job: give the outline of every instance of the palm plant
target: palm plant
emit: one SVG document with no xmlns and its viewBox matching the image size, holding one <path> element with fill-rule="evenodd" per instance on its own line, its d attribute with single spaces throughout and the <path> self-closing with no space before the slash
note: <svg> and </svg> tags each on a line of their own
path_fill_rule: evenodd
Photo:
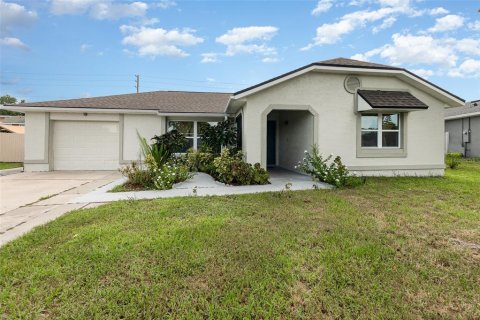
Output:
<svg viewBox="0 0 480 320">
<path fill-rule="evenodd" d="M 170 153 L 161 145 L 155 144 L 149 145 L 146 139 L 147 138 L 142 137 L 137 130 L 137 136 L 138 136 L 142 152 L 144 158 L 150 157 L 154 160 L 157 165 L 157 167 L 160 167 L 166 163 L 170 158 Z"/>
</svg>

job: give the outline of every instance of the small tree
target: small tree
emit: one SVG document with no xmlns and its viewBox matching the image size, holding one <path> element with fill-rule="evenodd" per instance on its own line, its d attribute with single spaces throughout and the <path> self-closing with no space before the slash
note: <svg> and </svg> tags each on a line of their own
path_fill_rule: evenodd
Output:
<svg viewBox="0 0 480 320">
<path fill-rule="evenodd" d="M 203 146 L 211 150 L 216 154 L 220 154 L 222 147 L 227 147 L 229 148 L 235 145 L 237 136 L 236 130 L 232 122 L 228 120 L 219 122 L 215 125 L 207 124 L 201 127 L 200 133 L 202 136 L 202 140 Z"/>
<path fill-rule="evenodd" d="M 16 104 L 17 102 L 17 98 L 14 97 L 9 95 L 5 95 L 0 97 L 0 105 L 7 105 Z M 0 111 L 0 115 L 12 115 L 10 116 L 19 115 L 23 115 L 22 113 L 6 110 L 1 109 Z M 23 103 L 26 101 L 22 100 L 21 103 Z"/>
</svg>

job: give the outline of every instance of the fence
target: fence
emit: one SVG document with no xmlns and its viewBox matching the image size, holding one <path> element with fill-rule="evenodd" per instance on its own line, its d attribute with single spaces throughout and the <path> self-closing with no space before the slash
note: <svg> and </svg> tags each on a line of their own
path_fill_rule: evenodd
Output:
<svg viewBox="0 0 480 320">
<path fill-rule="evenodd" d="M 0 133 L 0 162 L 24 162 L 24 134 L 6 133 Z"/>
</svg>

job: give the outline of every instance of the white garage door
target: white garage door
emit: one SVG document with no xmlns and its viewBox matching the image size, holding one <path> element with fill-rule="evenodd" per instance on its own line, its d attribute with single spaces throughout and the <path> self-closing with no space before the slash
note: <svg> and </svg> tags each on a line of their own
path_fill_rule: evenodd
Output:
<svg viewBox="0 0 480 320">
<path fill-rule="evenodd" d="M 119 134 L 118 123 L 112 122 L 76 121 L 55 121 L 53 135 L 53 148 L 54 170 L 116 170 L 119 166 Z"/>
</svg>

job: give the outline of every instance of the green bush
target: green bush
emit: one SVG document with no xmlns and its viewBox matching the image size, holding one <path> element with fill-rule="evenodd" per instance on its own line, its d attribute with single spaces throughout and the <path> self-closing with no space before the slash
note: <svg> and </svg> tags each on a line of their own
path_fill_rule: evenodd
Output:
<svg viewBox="0 0 480 320">
<path fill-rule="evenodd" d="M 213 163 L 214 157 L 213 153 L 205 152 L 198 152 L 192 149 L 189 149 L 186 154 L 179 157 L 179 161 L 188 167 L 190 171 L 195 172 L 202 172 L 210 174 L 214 172 L 215 168 Z"/>
<path fill-rule="evenodd" d="M 219 156 L 214 159 L 214 171 L 212 174 L 216 180 L 227 184 L 236 185 L 266 184 L 268 184 L 269 174 L 265 169 L 261 168 L 259 163 L 252 165 L 244 161 L 242 152 L 238 152 L 234 154 L 228 149 L 224 149 Z"/>
<path fill-rule="evenodd" d="M 313 145 L 311 151 L 312 152 L 305 151 L 305 155 L 302 161 L 300 161 L 296 168 L 312 176 L 313 179 L 320 182 L 325 182 L 334 185 L 338 187 L 342 187 L 355 184 L 356 177 L 350 174 L 348 170 L 341 160 L 340 156 L 335 157 L 332 162 L 333 154 L 331 154 L 325 158 L 319 153 L 318 146 Z"/>
<path fill-rule="evenodd" d="M 458 152 L 453 152 L 451 153 L 447 153 L 445 157 L 445 162 L 448 167 L 452 169 L 454 169 L 458 167 L 460 163 L 460 161 L 463 156 L 463 154 Z"/>
<path fill-rule="evenodd" d="M 253 173 L 252 180 L 253 184 L 259 185 L 266 184 L 268 183 L 269 177 L 268 171 L 262 168 L 259 163 L 255 163 L 253 167 Z"/>
<path fill-rule="evenodd" d="M 172 189 L 173 184 L 181 182 L 187 180 L 192 177 L 192 175 L 186 166 L 178 164 L 172 163 L 165 164 L 161 167 L 154 170 L 155 176 L 153 181 L 156 189 L 163 190 Z"/>
<path fill-rule="evenodd" d="M 236 129 L 233 122 L 228 120 L 226 120 L 213 125 L 207 123 L 199 129 L 202 136 L 202 147 L 210 149 L 214 154 L 220 154 L 222 147 L 230 148 L 235 145 L 237 137 Z"/>
<path fill-rule="evenodd" d="M 137 162 L 133 161 L 131 164 L 121 168 L 120 171 L 128 180 L 127 183 L 131 189 L 153 189 L 154 187 L 153 181 L 154 175 L 150 170 L 145 170 L 140 167 Z"/>
<path fill-rule="evenodd" d="M 178 130 L 174 129 L 160 136 L 155 136 L 151 139 L 155 141 L 155 144 L 164 149 L 170 155 L 184 151 L 185 147 L 188 145 L 188 141 L 186 137 L 181 133 Z"/>
<path fill-rule="evenodd" d="M 145 159 L 149 157 L 151 157 L 150 161 L 151 160 L 155 161 L 157 167 L 159 167 L 166 163 L 169 159 L 170 159 L 171 155 L 166 149 L 163 145 L 156 145 L 158 144 L 149 145 L 144 137 L 141 137 L 137 130 L 137 135 L 139 140 L 142 153 Z"/>
<path fill-rule="evenodd" d="M 174 183 L 182 182 L 192 177 L 188 167 L 172 159 L 172 154 L 166 150 L 165 146 L 156 144 L 148 145 L 147 141 L 137 133 L 144 158 L 144 168 L 141 168 L 136 161 L 120 169 L 121 173 L 128 178 L 126 185 L 128 189 L 156 189 L 163 190 L 172 188 Z"/>
</svg>

